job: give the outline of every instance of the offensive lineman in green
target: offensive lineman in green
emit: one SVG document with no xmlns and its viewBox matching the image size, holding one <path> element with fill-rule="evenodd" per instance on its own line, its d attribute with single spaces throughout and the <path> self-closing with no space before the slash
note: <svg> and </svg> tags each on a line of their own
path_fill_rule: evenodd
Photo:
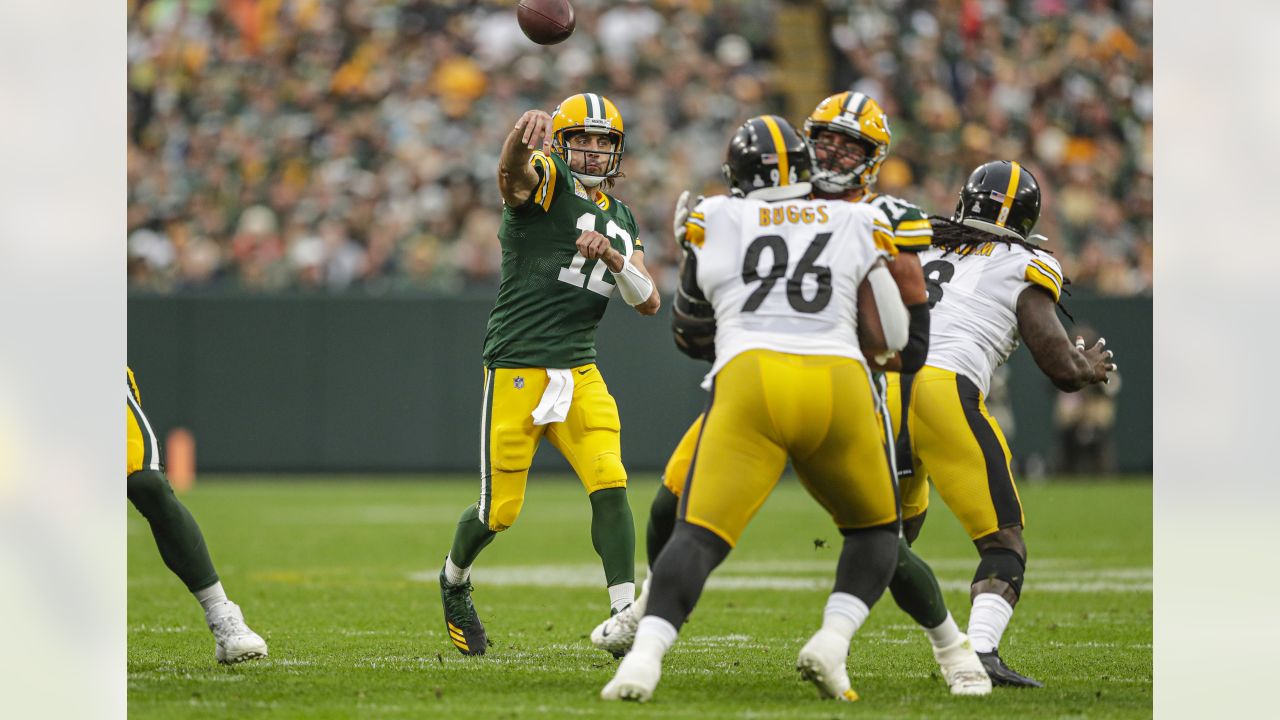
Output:
<svg viewBox="0 0 1280 720">
<path fill-rule="evenodd" d="M 530 463 L 544 434 L 569 462 L 589 494 L 592 511 L 592 542 L 603 563 L 612 614 L 627 608 L 634 599 L 634 525 L 626 494 L 627 475 L 620 458 L 620 424 L 617 407 L 595 364 L 595 331 L 615 291 L 642 315 L 656 315 L 660 304 L 658 292 L 645 268 L 637 224 L 630 209 L 605 192 L 619 175 L 624 139 L 623 121 L 614 104 L 599 94 L 585 93 L 566 98 L 551 115 L 537 109 L 525 112 L 506 139 L 499 162 L 498 185 L 505 204 L 499 234 L 502 250 L 502 280 L 490 319 L 483 354 L 485 373 L 481 446 L 481 491 L 479 501 L 464 510 L 439 579 L 447 633 L 462 655 L 483 655 L 489 642 L 471 599 L 470 567 L 481 550 L 516 520 L 522 507 Z"/>
</svg>

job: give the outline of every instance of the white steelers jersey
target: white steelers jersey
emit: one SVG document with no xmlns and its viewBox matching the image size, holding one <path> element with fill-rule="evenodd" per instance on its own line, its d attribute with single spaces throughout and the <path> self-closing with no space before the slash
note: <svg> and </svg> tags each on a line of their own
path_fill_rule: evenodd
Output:
<svg viewBox="0 0 1280 720">
<path fill-rule="evenodd" d="M 991 376 L 995 368 L 1004 363 L 1019 344 L 1016 311 L 1017 298 L 1028 286 L 1037 285 L 1048 290 L 1056 301 L 1060 296 L 1063 276 L 1059 262 L 1049 253 L 1037 253 L 1025 247 L 1001 242 L 989 242 L 946 253 L 940 248 L 932 248 L 920 254 L 931 306 L 929 353 L 925 364 L 962 374 L 977 385 L 984 396 L 988 393 Z"/>
<path fill-rule="evenodd" d="M 711 378 L 734 357 L 750 349 L 767 349 L 803 355 L 836 355 L 864 361 L 857 339 L 857 289 L 878 258 L 894 256 L 893 229 L 883 211 L 870 205 L 828 200 L 767 201 L 719 196 L 705 199 L 691 212 L 685 235 L 697 260 L 697 283 L 714 308 L 716 319 L 716 360 L 707 378 Z"/>
</svg>

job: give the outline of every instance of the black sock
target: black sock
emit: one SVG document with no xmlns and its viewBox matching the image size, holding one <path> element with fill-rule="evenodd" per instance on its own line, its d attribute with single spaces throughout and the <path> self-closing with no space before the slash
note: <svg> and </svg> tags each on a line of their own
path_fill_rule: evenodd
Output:
<svg viewBox="0 0 1280 720">
<path fill-rule="evenodd" d="M 491 530 L 478 518 L 478 504 L 473 504 L 464 510 L 458 522 L 449 556 L 453 563 L 460 568 L 469 568 L 480 552 L 491 542 L 497 533 Z"/>
<path fill-rule="evenodd" d="M 128 498 L 149 523 L 157 546 L 165 565 L 179 577 L 191 592 L 209 587 L 219 581 L 199 526 L 187 508 L 176 498 L 166 477 L 162 472 L 154 470 L 142 470 L 129 475 L 126 482 Z"/>
<path fill-rule="evenodd" d="M 945 621 L 948 612 L 939 586 L 932 570 L 924 561 L 911 550 L 904 539 L 899 539 L 896 568 L 889 587 L 895 603 L 922 627 L 933 628 Z"/>
<path fill-rule="evenodd" d="M 607 587 L 635 581 L 635 535 L 634 520 L 629 505 L 625 486 L 598 490 L 589 496 L 592 508 L 591 534 L 593 545 L 603 564 Z"/>
<path fill-rule="evenodd" d="M 657 558 L 670 539 L 675 527 L 679 497 L 664 485 L 660 485 L 657 493 L 652 503 L 650 510 L 646 536 L 647 554 L 650 567 L 654 566 Z"/>
<path fill-rule="evenodd" d="M 844 543 L 838 563 L 833 591 L 848 593 L 860 599 L 870 609 L 883 593 L 893 575 L 897 554 L 898 522 L 886 525 L 854 530 L 840 530 L 844 536 Z"/>
<path fill-rule="evenodd" d="M 672 535 L 653 567 L 647 613 L 667 620 L 678 630 L 696 605 L 709 574 L 726 558 L 732 548 L 723 539 L 706 529 L 683 522 L 678 522 Z"/>
</svg>

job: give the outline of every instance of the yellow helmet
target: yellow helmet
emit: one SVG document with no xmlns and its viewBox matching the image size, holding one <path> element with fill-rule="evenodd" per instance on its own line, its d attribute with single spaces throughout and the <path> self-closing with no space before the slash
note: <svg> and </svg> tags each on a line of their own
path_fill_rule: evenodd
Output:
<svg viewBox="0 0 1280 720">
<path fill-rule="evenodd" d="M 624 129 L 622 117 L 614 104 L 604 96 L 594 93 L 579 93 L 563 100 L 552 113 L 552 151 L 571 165 L 569 153 L 569 139 L 577 133 L 606 134 L 613 140 L 613 150 L 597 153 L 608 156 L 605 174 L 598 176 L 573 171 L 573 175 L 587 185 L 593 186 L 604 180 L 618 175 L 624 150 Z"/>
<path fill-rule="evenodd" d="M 826 98 L 817 106 L 804 123 L 805 134 L 811 145 L 815 143 L 819 134 L 824 131 L 837 132 L 849 136 L 863 145 L 866 151 L 866 160 L 848 172 L 834 172 L 815 159 L 813 181 L 820 191 L 839 192 L 861 187 L 869 187 L 874 184 L 880 167 L 888 155 L 891 138 L 887 117 L 875 100 L 860 92 L 842 92 Z"/>
</svg>

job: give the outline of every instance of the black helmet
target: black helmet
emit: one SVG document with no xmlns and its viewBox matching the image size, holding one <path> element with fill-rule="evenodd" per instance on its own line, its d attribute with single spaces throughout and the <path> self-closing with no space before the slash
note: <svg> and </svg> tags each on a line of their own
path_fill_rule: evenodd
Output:
<svg viewBox="0 0 1280 720">
<path fill-rule="evenodd" d="M 1036 179 L 1026 168 L 1013 161 L 992 161 L 978 167 L 970 175 L 960 193 L 959 200 L 952 221 L 997 235 L 1027 240 L 1040 214 L 1041 193 Z"/>
<path fill-rule="evenodd" d="M 766 201 L 796 198 L 808 195 L 811 190 L 810 178 L 812 166 L 812 157 L 807 141 L 783 118 L 772 114 L 750 118 L 738 128 L 731 140 L 722 170 L 734 196 L 758 198 Z"/>
</svg>

